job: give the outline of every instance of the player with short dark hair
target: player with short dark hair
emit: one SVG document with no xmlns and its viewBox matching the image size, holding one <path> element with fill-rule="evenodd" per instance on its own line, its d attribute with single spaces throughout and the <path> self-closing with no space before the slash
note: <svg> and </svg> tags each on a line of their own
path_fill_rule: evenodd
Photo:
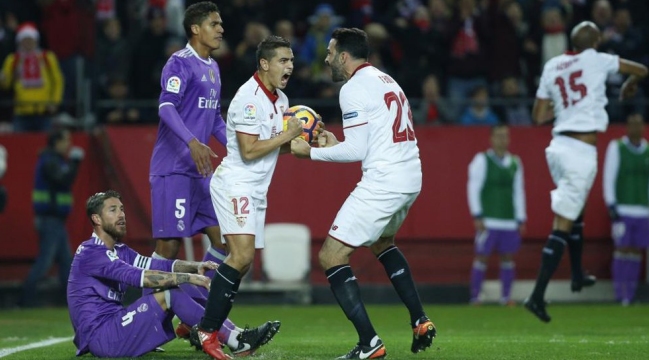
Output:
<svg viewBox="0 0 649 360">
<path fill-rule="evenodd" d="M 596 280 L 594 276 L 584 274 L 581 263 L 583 248 L 583 209 L 597 172 L 597 152 L 595 146 L 598 132 L 604 132 L 608 124 L 608 117 L 605 107 L 607 103 L 605 82 L 609 74 L 618 72 L 629 76 L 620 91 L 623 99 L 634 95 L 639 81 L 647 76 L 647 68 L 643 65 L 608 54 L 596 51 L 601 39 L 600 31 L 594 23 L 586 21 L 575 26 L 570 34 L 574 51 L 554 57 L 547 62 L 544 67 L 532 112 L 533 121 L 540 124 L 552 120 L 552 111 L 556 117 L 552 132 L 553 138 L 545 152 L 551 175 L 557 188 L 551 191 L 551 208 L 555 215 L 550 236 L 543 249 L 541 266 L 533 292 L 524 303 L 527 309 L 545 323 L 551 320 L 545 309 L 545 292 L 550 279 L 559 265 L 566 245 L 570 251 L 571 273 L 571 290 L 578 293 L 584 287 L 593 286 Z"/>
<path fill-rule="evenodd" d="M 283 131 L 283 114 L 289 107 L 288 97 L 281 91 L 286 87 L 293 70 L 294 59 L 289 41 L 277 36 L 269 36 L 257 46 L 257 72 L 239 88 L 228 109 L 227 122 L 227 153 L 211 179 L 210 189 L 213 205 L 221 225 L 222 233 L 230 253 L 213 278 L 204 316 L 197 332 L 204 351 L 214 358 L 219 360 L 228 358 L 221 350 L 217 331 L 229 314 L 243 275 L 248 271 L 254 259 L 255 249 L 264 247 L 264 230 L 267 193 L 279 155 L 290 151 L 289 142 L 303 132 L 300 122 L 295 116 L 288 120 L 287 129 Z"/>
<path fill-rule="evenodd" d="M 221 265 L 227 254 L 221 240 L 219 225 L 209 195 L 209 183 L 213 168 L 210 160 L 217 155 L 207 146 L 210 136 L 215 137 L 222 145 L 226 145 L 225 125 L 221 113 L 221 82 L 218 64 L 210 56 L 210 52 L 220 47 L 224 31 L 219 9 L 213 2 L 203 1 L 187 7 L 183 23 L 188 39 L 186 47 L 171 56 L 162 70 L 161 81 L 162 89 L 159 100 L 159 129 L 150 164 L 150 176 L 153 237 L 156 241 L 156 249 L 151 257 L 163 259 L 176 259 L 182 239 L 204 232 L 209 238 L 211 245 L 203 258 Z M 227 319 L 220 333 L 222 342 L 228 345 L 233 352 L 242 356 L 272 332 L 273 323 L 267 322 L 255 329 L 241 329 Z M 177 330 L 180 337 L 189 337 L 188 324 L 181 324 Z M 215 274 L 209 271 L 207 276 L 211 277 Z M 207 297 L 206 289 L 202 294 Z"/>
<path fill-rule="evenodd" d="M 395 235 L 420 192 L 422 184 L 421 164 L 413 126 L 410 105 L 400 86 L 389 76 L 368 63 L 369 46 L 366 32 L 355 28 L 339 28 L 334 31 L 328 46 L 325 62 L 331 69 L 333 82 L 347 81 L 340 90 L 339 99 L 342 113 L 345 142 L 339 142 L 332 133 L 325 131 L 318 139 L 320 148 L 313 148 L 303 139 L 294 139 L 290 150 L 297 156 L 319 161 L 338 162 L 362 162 L 362 178 L 340 209 L 319 253 L 319 259 L 329 282 L 333 293 L 344 313 L 354 326 L 359 336 L 357 345 L 338 359 L 378 359 L 386 356 L 385 346 L 373 327 L 361 298 L 359 286 L 349 264 L 350 258 L 358 247 L 368 247 L 382 264 L 396 291 L 409 311 L 413 335 L 411 351 L 416 353 L 430 347 L 436 334 L 436 328 L 425 313 L 406 258 L 395 244 Z"/>
<path fill-rule="evenodd" d="M 67 298 L 71 321 L 75 333 L 74 342 L 79 356 L 89 352 L 97 357 L 135 357 L 140 356 L 175 338 L 172 321 L 175 314 L 186 324 L 197 324 L 204 310 L 188 293 L 176 286 L 183 284 L 189 284 L 208 287 L 210 279 L 202 275 L 205 270 L 214 270 L 218 265 L 212 261 L 198 262 L 154 259 L 142 256 L 122 242 L 126 232 L 126 216 L 120 194 L 114 191 L 106 191 L 90 196 L 86 203 L 86 213 L 93 226 L 92 236 L 78 247 L 72 263 L 67 290 Z M 127 307 L 121 303 L 128 286 L 138 288 L 174 287 L 163 291 L 143 296 Z"/>
</svg>

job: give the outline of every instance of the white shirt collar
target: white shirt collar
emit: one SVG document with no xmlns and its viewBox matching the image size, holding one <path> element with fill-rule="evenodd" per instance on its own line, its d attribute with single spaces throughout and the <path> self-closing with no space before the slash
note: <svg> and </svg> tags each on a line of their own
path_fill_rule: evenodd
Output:
<svg viewBox="0 0 649 360">
<path fill-rule="evenodd" d="M 208 56 L 207 60 L 204 59 L 199 56 L 195 50 L 189 43 L 186 44 L 186 49 L 188 49 L 193 53 L 195 57 L 204 63 L 208 65 L 210 65 L 212 61 L 211 57 Z"/>
</svg>

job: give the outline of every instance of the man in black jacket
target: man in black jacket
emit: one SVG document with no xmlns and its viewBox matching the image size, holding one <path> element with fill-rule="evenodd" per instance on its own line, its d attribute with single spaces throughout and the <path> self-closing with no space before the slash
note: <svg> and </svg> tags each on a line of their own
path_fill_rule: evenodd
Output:
<svg viewBox="0 0 649 360">
<path fill-rule="evenodd" d="M 64 129 L 58 129 L 53 131 L 48 135 L 47 146 L 40 154 L 36 166 L 34 190 L 32 196 L 35 215 L 35 226 L 39 236 L 39 253 L 23 286 L 23 294 L 19 304 L 23 306 L 33 306 L 37 304 L 37 283 L 47 273 L 55 258 L 59 268 L 59 277 L 61 286 L 64 294 L 72 259 L 65 222 L 72 206 L 72 185 L 76 177 L 79 165 L 84 156 L 84 150 L 78 147 L 71 147 L 71 135 L 69 131 Z"/>
</svg>

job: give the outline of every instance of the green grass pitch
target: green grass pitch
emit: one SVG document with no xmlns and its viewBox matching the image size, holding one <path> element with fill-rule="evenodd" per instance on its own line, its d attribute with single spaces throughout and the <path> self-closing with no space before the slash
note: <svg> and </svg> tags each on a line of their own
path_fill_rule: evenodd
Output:
<svg viewBox="0 0 649 360">
<path fill-rule="evenodd" d="M 543 324 L 521 307 L 509 308 L 494 306 L 477 307 L 429 305 L 425 308 L 437 326 L 438 334 L 431 349 L 415 355 L 410 353 L 411 332 L 406 311 L 402 306 L 368 306 L 368 311 L 376 329 L 386 345 L 389 359 L 636 359 L 649 359 L 649 307 L 640 305 L 625 307 L 617 305 L 579 305 L 552 305 L 547 309 L 554 318 L 550 324 Z M 260 349 L 253 359 L 275 360 L 286 359 L 332 359 L 347 352 L 357 341 L 354 329 L 337 306 L 269 306 L 235 305 L 230 317 L 239 325 L 257 325 L 263 321 L 277 319 L 282 321 L 281 331 L 270 344 Z M 0 311 L 0 359 L 15 359 L 75 359 L 75 348 L 71 341 L 6 355 L 7 350 L 52 338 L 73 336 L 66 309 L 6 310 Z M 192 349 L 186 341 L 175 340 L 163 346 L 166 352 L 148 354 L 142 359 L 210 359 L 207 355 Z"/>
</svg>

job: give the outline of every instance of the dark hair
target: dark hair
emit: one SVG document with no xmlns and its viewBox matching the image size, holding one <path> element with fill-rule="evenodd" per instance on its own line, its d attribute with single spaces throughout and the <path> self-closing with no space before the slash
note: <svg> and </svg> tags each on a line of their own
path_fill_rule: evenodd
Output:
<svg viewBox="0 0 649 360">
<path fill-rule="evenodd" d="M 54 148 L 57 142 L 64 138 L 65 134 L 70 132 L 68 131 L 70 130 L 63 128 L 58 128 L 49 132 L 47 138 L 47 146 L 50 148 Z"/>
<path fill-rule="evenodd" d="M 367 34 L 363 30 L 356 28 L 339 28 L 333 31 L 331 38 L 336 40 L 336 44 L 335 48 L 337 53 L 346 52 L 356 59 L 367 59 L 369 56 L 369 46 Z"/>
<path fill-rule="evenodd" d="M 220 12 L 216 4 L 209 1 L 201 1 L 203 2 L 196 3 L 188 7 L 185 12 L 183 23 L 183 26 L 187 37 L 189 40 L 192 36 L 191 25 L 200 25 L 208 17 L 210 13 L 215 12 L 220 13 Z"/>
<path fill-rule="evenodd" d="M 285 47 L 290 49 L 291 45 L 290 41 L 280 36 L 270 35 L 260 42 L 257 47 L 256 54 L 257 69 L 260 69 L 260 60 L 263 59 L 270 61 L 276 54 L 276 49 Z"/>
<path fill-rule="evenodd" d="M 114 198 L 121 199 L 121 195 L 116 191 L 112 190 L 108 190 L 104 192 L 99 192 L 89 197 L 86 203 L 86 212 L 88 217 L 93 225 L 95 225 L 92 219 L 92 214 L 100 214 L 103 209 L 105 200 L 110 198 Z"/>
</svg>

